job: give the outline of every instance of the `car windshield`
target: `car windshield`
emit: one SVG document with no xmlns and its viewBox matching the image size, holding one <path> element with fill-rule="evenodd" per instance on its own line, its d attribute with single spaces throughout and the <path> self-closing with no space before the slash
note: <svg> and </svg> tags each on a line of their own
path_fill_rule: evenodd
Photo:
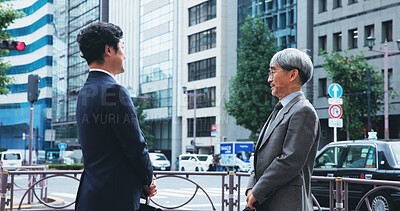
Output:
<svg viewBox="0 0 400 211">
<path fill-rule="evenodd" d="M 400 166 L 400 142 L 396 142 L 398 143 L 390 143 L 390 146 L 394 156 L 395 156 L 396 164 L 398 166 Z"/>
<path fill-rule="evenodd" d="M 168 159 L 164 156 L 166 155 L 160 154 L 150 154 L 151 158 L 154 160 L 166 160 Z"/>
<path fill-rule="evenodd" d="M 197 156 L 197 157 L 199 160 L 200 161 L 206 161 L 208 156 Z"/>
<path fill-rule="evenodd" d="M 19 160 L 21 159 L 21 155 L 16 153 L 6 153 L 4 156 L 4 160 Z"/>
</svg>

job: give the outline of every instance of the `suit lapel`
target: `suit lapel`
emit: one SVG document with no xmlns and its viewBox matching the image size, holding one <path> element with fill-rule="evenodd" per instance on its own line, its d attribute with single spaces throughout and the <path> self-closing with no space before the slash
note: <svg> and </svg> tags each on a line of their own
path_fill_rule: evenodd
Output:
<svg viewBox="0 0 400 211">
<path fill-rule="evenodd" d="M 303 99 L 305 99 L 303 94 L 300 94 L 293 99 L 285 106 L 282 108 L 281 112 L 277 115 L 275 119 L 268 128 L 267 132 L 266 130 L 266 126 L 264 126 L 263 130 L 264 132 L 262 137 L 261 135 L 257 143 L 257 149 L 260 149 L 267 141 L 275 129 L 278 124 L 284 119 L 285 115 L 287 115 L 292 107 L 299 101 Z M 267 120 L 267 122 L 266 125 L 268 122 Z"/>
</svg>

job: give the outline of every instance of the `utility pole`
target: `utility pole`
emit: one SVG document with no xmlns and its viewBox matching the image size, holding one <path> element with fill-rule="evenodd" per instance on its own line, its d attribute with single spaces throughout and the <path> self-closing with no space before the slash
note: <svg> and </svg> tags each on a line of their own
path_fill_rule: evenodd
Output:
<svg viewBox="0 0 400 211">
<path fill-rule="evenodd" d="M 367 84 L 368 88 L 367 93 L 367 102 L 368 102 L 367 104 L 368 108 L 367 106 L 368 123 L 368 127 L 367 132 L 370 132 L 371 130 L 371 95 L 370 97 L 371 93 L 370 78 L 370 68 L 367 68 Z"/>
</svg>

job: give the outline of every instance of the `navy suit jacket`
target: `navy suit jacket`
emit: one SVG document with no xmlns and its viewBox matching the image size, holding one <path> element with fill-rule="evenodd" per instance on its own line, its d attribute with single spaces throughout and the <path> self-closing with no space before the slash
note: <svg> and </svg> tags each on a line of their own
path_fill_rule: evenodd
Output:
<svg viewBox="0 0 400 211">
<path fill-rule="evenodd" d="M 111 210 L 126 211 L 139 210 L 139 202 L 143 185 L 151 185 L 152 179 L 153 171 L 146 144 L 137 120 L 134 106 L 126 88 L 120 85 L 108 74 L 97 71 L 90 71 L 86 82 L 80 91 L 78 96 L 76 113 L 80 144 L 81 143 L 84 161 L 84 170 L 79 186 L 76 203 L 76 211 L 107 211 Z"/>
</svg>

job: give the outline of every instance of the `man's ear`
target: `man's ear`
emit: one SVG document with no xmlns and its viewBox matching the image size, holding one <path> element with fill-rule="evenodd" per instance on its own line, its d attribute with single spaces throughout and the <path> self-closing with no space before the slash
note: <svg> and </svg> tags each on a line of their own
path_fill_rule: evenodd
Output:
<svg viewBox="0 0 400 211">
<path fill-rule="evenodd" d="M 293 80 L 297 77 L 295 76 L 299 77 L 299 74 L 298 69 L 293 69 L 293 70 L 290 74 L 290 80 Z"/>
<path fill-rule="evenodd" d="M 107 45 L 105 45 L 105 54 L 109 56 L 111 56 L 111 46 Z"/>
</svg>

